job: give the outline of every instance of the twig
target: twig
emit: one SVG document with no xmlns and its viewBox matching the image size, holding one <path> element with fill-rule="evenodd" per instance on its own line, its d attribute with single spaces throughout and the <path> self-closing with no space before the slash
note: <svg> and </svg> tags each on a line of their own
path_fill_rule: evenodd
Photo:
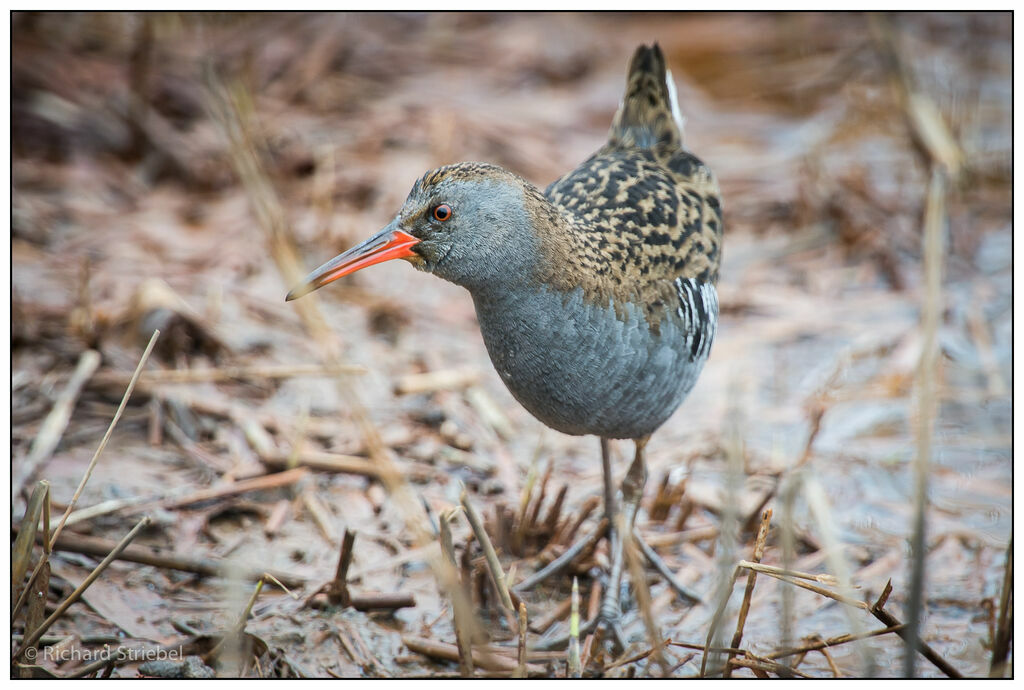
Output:
<svg viewBox="0 0 1024 690">
<path fill-rule="evenodd" d="M 730 646 L 734 648 L 739 648 L 742 641 L 744 627 L 749 610 L 752 595 L 756 582 L 757 571 L 750 568 L 743 597 L 738 616 L 736 629 Z M 759 563 L 763 555 L 772 513 L 770 509 L 763 512 L 753 551 L 753 563 Z M 730 663 L 734 658 L 730 654 L 726 661 L 725 678 L 729 678 L 731 674 Z"/>
<path fill-rule="evenodd" d="M 908 642 L 907 630 L 896 617 L 884 610 L 884 604 L 892 590 L 891 579 L 887 584 L 877 602 L 867 609 L 884 624 L 891 627 L 900 627 L 896 631 L 904 641 Z M 918 639 L 918 649 L 921 654 L 949 677 L 956 678 L 962 678 L 961 674 L 929 645 Z"/>
<path fill-rule="evenodd" d="M 478 542 L 482 547 L 490 576 L 508 616 L 514 609 L 508 589 L 504 572 L 490 539 L 487 534 L 479 514 L 469 500 L 467 491 L 464 487 L 459 498 L 464 509 L 468 520 Z"/>
<path fill-rule="evenodd" d="M 55 610 L 23 643 L 12 659 L 18 659 L 24 650 L 37 643 L 43 635 L 63 614 L 71 605 L 77 601 L 86 590 L 113 561 L 119 556 L 142 529 L 149 525 L 151 519 L 146 515 L 136 525 L 95 568 L 86 578 Z"/>
<path fill-rule="evenodd" d="M 12 500 L 19 495 L 25 485 L 52 454 L 57 447 L 68 425 L 76 402 L 84 386 L 100 365 L 101 357 L 97 351 L 90 349 L 83 352 L 71 377 L 59 394 L 52 409 L 43 422 L 31 446 L 28 454 L 18 465 L 18 472 L 12 483 Z"/>
<path fill-rule="evenodd" d="M 119 419 L 125 408 L 143 368 L 151 353 L 160 334 L 160 330 L 154 330 L 149 342 L 142 355 L 134 373 L 128 384 L 119 406 L 88 466 L 86 471 L 64 513 L 60 522 L 54 530 L 51 539 L 51 547 L 55 544 L 66 522 L 83 491 L 85 486 L 91 475 L 99 457 L 105 448 Z"/>
<path fill-rule="evenodd" d="M 591 548 L 605 533 L 609 524 L 607 519 L 602 519 L 592 532 L 576 543 L 569 549 L 538 572 L 513 587 L 516 592 L 521 593 L 529 590 L 549 577 L 559 572 L 570 565 L 580 554 Z"/>
<path fill-rule="evenodd" d="M 692 604 L 702 604 L 700 597 L 680 582 L 665 562 L 645 541 L 638 529 L 634 527 L 634 534 L 635 540 L 641 551 L 650 564 L 658 571 L 674 591 L 686 602 Z"/>
</svg>

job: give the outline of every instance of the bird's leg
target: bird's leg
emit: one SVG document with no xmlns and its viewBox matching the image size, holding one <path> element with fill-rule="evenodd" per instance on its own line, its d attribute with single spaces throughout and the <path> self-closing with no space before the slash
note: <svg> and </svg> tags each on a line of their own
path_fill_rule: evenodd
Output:
<svg viewBox="0 0 1024 690">
<path fill-rule="evenodd" d="M 614 484 L 612 470 L 610 452 L 610 441 L 604 437 L 600 438 L 601 448 L 604 489 L 604 514 L 609 526 L 608 537 L 610 547 L 609 552 L 613 554 L 617 533 L 615 502 L 616 488 Z"/>
<path fill-rule="evenodd" d="M 625 642 L 621 627 L 620 588 L 623 568 L 625 539 L 632 538 L 634 524 L 646 479 L 646 470 L 644 460 L 644 448 L 648 439 L 635 439 L 636 451 L 634 459 L 622 483 L 622 509 L 618 516 L 617 538 L 612 542 L 613 556 L 611 572 L 600 610 L 601 625 L 609 630 L 620 648 L 625 648 Z"/>
</svg>

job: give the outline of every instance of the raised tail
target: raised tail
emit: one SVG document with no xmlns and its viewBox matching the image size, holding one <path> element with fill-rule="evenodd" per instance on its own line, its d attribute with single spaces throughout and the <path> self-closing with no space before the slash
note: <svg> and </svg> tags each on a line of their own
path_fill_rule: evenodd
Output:
<svg viewBox="0 0 1024 690">
<path fill-rule="evenodd" d="M 675 87 L 666 66 L 664 56 L 659 46 L 655 43 L 651 46 L 640 45 L 630 61 L 625 94 L 613 121 L 609 135 L 609 146 L 616 148 L 649 148 L 660 145 L 678 148 L 682 146 L 682 119 L 678 105 Z"/>
</svg>

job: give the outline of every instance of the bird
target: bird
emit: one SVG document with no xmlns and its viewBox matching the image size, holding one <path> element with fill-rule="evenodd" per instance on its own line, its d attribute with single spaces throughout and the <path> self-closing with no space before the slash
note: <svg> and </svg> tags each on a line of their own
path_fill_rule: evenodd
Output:
<svg viewBox="0 0 1024 690">
<path fill-rule="evenodd" d="M 624 539 L 631 535 L 647 475 L 643 453 L 649 437 L 673 414 L 690 392 L 707 362 L 717 329 L 719 307 L 717 291 L 723 235 L 719 185 L 709 167 L 684 147 L 683 126 L 675 86 L 659 44 L 639 45 L 629 62 L 625 92 L 612 121 L 607 141 L 592 156 L 542 190 L 515 173 L 490 163 L 463 162 L 432 169 L 417 179 L 399 211 L 382 230 L 315 269 L 285 298 L 290 301 L 368 266 L 397 259 L 469 290 L 485 346 L 497 373 L 516 400 L 543 424 L 565 434 L 600 438 L 604 484 L 604 508 L 613 558 L 597 623 L 622 643 L 620 596 Z M 636 452 L 621 485 L 622 507 L 617 512 L 609 440 L 633 439 Z"/>
</svg>

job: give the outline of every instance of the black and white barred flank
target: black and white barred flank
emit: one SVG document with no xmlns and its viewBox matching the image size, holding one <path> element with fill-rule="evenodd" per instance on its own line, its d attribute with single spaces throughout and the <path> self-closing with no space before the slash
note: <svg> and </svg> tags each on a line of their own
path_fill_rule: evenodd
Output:
<svg viewBox="0 0 1024 690">
<path fill-rule="evenodd" d="M 694 360 L 707 358 L 716 333 L 719 308 L 717 293 L 714 284 L 697 280 L 693 278 L 677 278 L 674 282 L 679 300 L 678 314 L 684 325 L 688 347 Z"/>
</svg>

